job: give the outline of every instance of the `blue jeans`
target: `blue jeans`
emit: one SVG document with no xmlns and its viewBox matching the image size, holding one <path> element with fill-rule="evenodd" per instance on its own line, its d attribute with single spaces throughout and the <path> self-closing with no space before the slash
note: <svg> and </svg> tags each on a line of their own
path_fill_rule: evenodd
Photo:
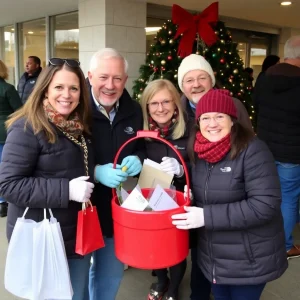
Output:
<svg viewBox="0 0 300 300">
<path fill-rule="evenodd" d="M 86 299 L 87 300 L 89 299 L 88 294 L 88 287 L 89 273 L 91 257 L 91 254 L 87 254 L 83 259 L 68 259 L 68 261 L 72 286 L 74 293 L 72 300 L 82 300 Z"/>
<path fill-rule="evenodd" d="M 93 261 L 90 269 L 89 280 L 89 290 L 90 300 L 115 300 L 117 295 L 120 284 L 123 277 L 124 269 L 124 264 L 122 263 L 116 258 L 114 248 L 114 238 L 104 238 L 105 247 L 100 249 L 92 253 Z"/>
<path fill-rule="evenodd" d="M 259 300 L 265 286 L 265 283 L 257 285 L 222 285 L 214 284 L 212 285 L 212 289 L 214 297 L 215 300 Z"/>
<path fill-rule="evenodd" d="M 287 251 L 291 249 L 293 245 L 293 240 L 292 233 L 299 217 L 299 207 L 300 185 L 300 164 L 283 163 L 276 161 L 276 164 L 280 180 L 281 186 L 282 199 L 281 208 L 282 213 L 284 222 L 284 226 L 286 247 Z"/>
<path fill-rule="evenodd" d="M 0 143 L 0 163 L 2 160 L 2 150 L 3 152 L 4 143 Z M 0 198 L 0 203 L 6 202 L 1 196 Z"/>
<path fill-rule="evenodd" d="M 211 288 L 211 284 L 206 278 L 199 267 L 197 261 L 197 247 L 193 247 L 195 248 L 191 248 L 191 258 L 192 262 L 191 269 L 191 279 L 190 284 L 191 292 L 190 299 L 193 300 L 209 300 L 210 298 Z"/>
</svg>

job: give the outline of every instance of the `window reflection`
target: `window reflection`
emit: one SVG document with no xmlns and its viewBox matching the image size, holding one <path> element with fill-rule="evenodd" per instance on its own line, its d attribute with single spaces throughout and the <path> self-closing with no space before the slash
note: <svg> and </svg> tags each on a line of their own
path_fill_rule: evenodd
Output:
<svg viewBox="0 0 300 300">
<path fill-rule="evenodd" d="M 15 83 L 15 37 L 14 26 L 12 25 L 10 26 L 5 26 L 4 29 L 4 41 L 5 45 L 4 54 L 4 61 L 6 65 L 8 68 L 9 73 L 9 77 L 7 81 L 8 82 L 14 85 Z"/>
<path fill-rule="evenodd" d="M 20 24 L 20 77 L 24 73 L 25 69 L 25 64 L 29 56 L 38 56 L 41 60 L 41 67 L 45 67 L 46 63 L 46 31 L 45 18 L 21 23 Z"/>
<path fill-rule="evenodd" d="M 54 32 L 54 46 L 53 57 L 67 58 L 71 58 L 78 59 L 79 57 L 79 29 L 78 16 L 78 12 L 67 13 L 69 14 L 58 15 L 53 17 L 52 21 Z"/>
</svg>

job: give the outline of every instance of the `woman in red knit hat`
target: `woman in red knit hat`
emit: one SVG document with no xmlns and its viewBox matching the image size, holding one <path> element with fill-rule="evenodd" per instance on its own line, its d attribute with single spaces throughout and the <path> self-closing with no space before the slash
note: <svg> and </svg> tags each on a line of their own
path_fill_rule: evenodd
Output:
<svg viewBox="0 0 300 300">
<path fill-rule="evenodd" d="M 193 163 L 191 173 L 195 207 L 185 207 L 186 213 L 172 216 L 174 225 L 178 228 L 184 230 L 198 228 L 197 238 L 198 264 L 206 278 L 212 283 L 212 289 L 215 300 L 259 300 L 266 283 L 280 277 L 287 268 L 287 260 L 285 248 L 283 224 L 280 208 L 281 200 L 280 185 L 273 156 L 265 144 L 237 122 L 237 111 L 228 91 L 224 90 L 210 90 L 199 101 L 196 108 L 196 126 L 195 134 L 191 137 L 190 158 Z"/>
</svg>

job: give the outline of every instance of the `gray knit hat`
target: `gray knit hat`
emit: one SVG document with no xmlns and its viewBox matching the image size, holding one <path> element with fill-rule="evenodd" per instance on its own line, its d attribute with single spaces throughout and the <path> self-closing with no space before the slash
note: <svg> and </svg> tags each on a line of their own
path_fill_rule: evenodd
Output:
<svg viewBox="0 0 300 300">
<path fill-rule="evenodd" d="M 194 54 L 190 54 L 190 55 L 184 58 L 181 63 L 178 69 L 178 84 L 182 92 L 183 92 L 183 90 L 182 85 L 184 76 L 190 71 L 195 70 L 202 70 L 208 73 L 210 76 L 212 80 L 212 86 L 216 85 L 215 84 L 215 78 L 214 73 L 210 65 L 203 56 Z"/>
</svg>

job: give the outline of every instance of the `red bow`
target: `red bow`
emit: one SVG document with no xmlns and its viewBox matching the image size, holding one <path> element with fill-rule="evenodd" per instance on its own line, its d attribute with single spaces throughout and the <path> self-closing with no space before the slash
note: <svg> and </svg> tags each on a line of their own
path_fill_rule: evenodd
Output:
<svg viewBox="0 0 300 300">
<path fill-rule="evenodd" d="M 172 8 L 172 22 L 178 25 L 178 29 L 176 34 L 175 39 L 183 33 L 178 49 L 178 55 L 184 57 L 192 53 L 193 44 L 197 31 L 204 42 L 209 46 L 213 45 L 218 39 L 214 31 L 210 25 L 218 22 L 218 2 L 214 2 L 209 6 L 201 13 L 197 15 L 193 15 L 188 12 L 179 6 L 174 4 Z"/>
</svg>

